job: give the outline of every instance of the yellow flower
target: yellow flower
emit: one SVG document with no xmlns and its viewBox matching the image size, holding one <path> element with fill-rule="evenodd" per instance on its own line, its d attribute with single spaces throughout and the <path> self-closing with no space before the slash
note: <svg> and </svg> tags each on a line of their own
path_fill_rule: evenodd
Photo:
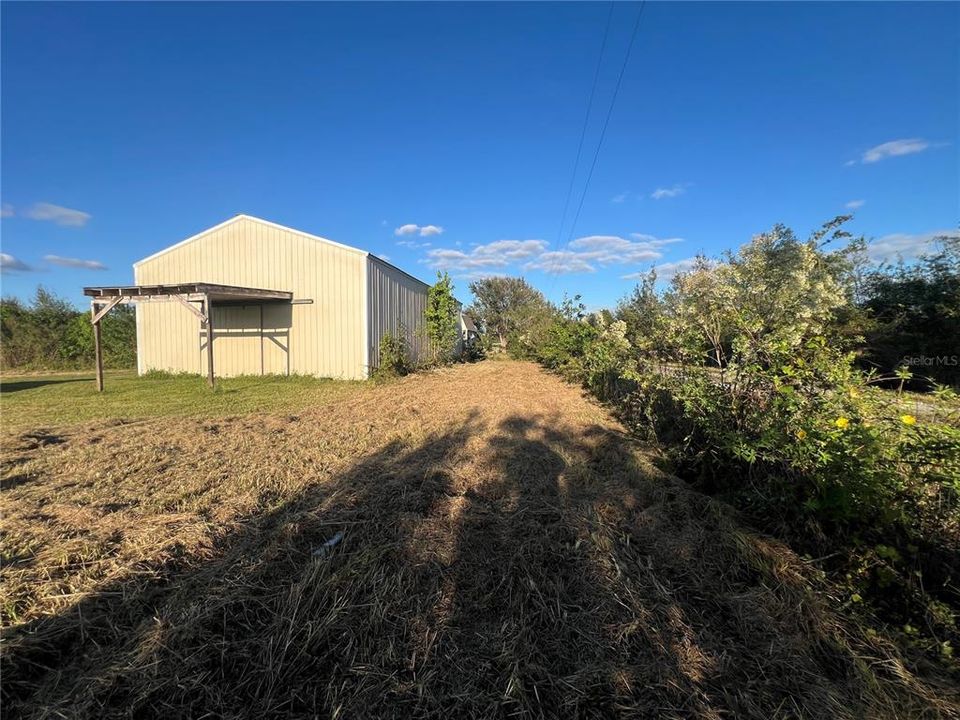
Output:
<svg viewBox="0 0 960 720">
<path fill-rule="evenodd" d="M 850 388 L 849 393 L 849 394 L 851 398 L 855 398 L 859 397 L 859 393 L 860 394 L 858 390 L 854 388 Z"/>
<path fill-rule="evenodd" d="M 805 430 L 801 429 L 800 429 L 796 431 L 796 437 L 800 440 L 804 440 L 807 436 L 807 434 Z"/>
<path fill-rule="evenodd" d="M 900 420 L 905 424 L 909 426 L 915 425 L 917 421 L 915 416 L 909 414 L 905 414 L 900 416 Z"/>
<path fill-rule="evenodd" d="M 845 417 L 838 417 L 834 423 L 836 427 L 842 430 L 846 428 L 849 424 L 849 419 Z"/>
</svg>

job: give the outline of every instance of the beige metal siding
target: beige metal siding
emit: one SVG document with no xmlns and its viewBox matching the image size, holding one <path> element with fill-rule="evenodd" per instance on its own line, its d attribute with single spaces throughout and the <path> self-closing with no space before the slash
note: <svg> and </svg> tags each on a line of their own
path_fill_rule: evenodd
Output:
<svg viewBox="0 0 960 720">
<path fill-rule="evenodd" d="M 219 307 L 215 305 L 213 314 L 214 318 L 214 343 L 216 371 L 222 377 L 263 374 L 262 338 L 260 321 L 261 309 L 260 305 L 227 306 Z M 203 349 L 201 365 L 206 368 L 206 333 L 197 326 L 198 339 Z"/>
<path fill-rule="evenodd" d="M 427 345 L 424 333 L 424 314 L 426 307 L 428 286 L 394 267 L 370 255 L 368 261 L 368 348 L 370 368 L 377 368 L 379 359 L 379 345 L 382 337 L 388 332 L 396 335 L 402 332 L 407 339 L 413 361 L 417 362 L 424 357 Z"/>
<path fill-rule="evenodd" d="M 136 285 L 202 282 L 292 291 L 296 300 L 313 299 L 313 304 L 271 305 L 256 306 L 219 308 L 214 315 L 214 355 L 217 375 L 225 376 L 255 372 L 308 374 L 319 376 L 358 379 L 366 376 L 365 328 L 366 310 L 364 286 L 366 278 L 366 253 L 323 241 L 299 232 L 243 215 L 135 265 Z M 138 311 L 138 362 L 141 373 L 154 369 L 194 373 L 205 372 L 205 341 L 197 317 L 176 301 L 143 303 Z"/>
<path fill-rule="evenodd" d="M 292 306 L 284 304 L 265 304 L 260 306 L 262 311 L 261 328 L 262 356 L 263 374 L 289 374 L 288 360 L 289 356 Z"/>
</svg>

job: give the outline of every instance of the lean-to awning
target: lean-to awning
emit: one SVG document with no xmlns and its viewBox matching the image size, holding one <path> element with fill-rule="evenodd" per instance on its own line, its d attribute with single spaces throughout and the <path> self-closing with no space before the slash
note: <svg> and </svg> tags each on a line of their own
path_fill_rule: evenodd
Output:
<svg viewBox="0 0 960 720">
<path fill-rule="evenodd" d="M 100 323 L 110 310 L 122 302 L 176 301 L 181 303 L 197 316 L 207 335 L 208 383 L 214 385 L 213 325 L 211 308 L 213 303 L 251 302 L 293 302 L 293 292 L 208 283 L 183 283 L 179 284 L 84 287 L 83 293 L 91 298 L 91 320 L 94 330 L 97 379 L 97 391 L 103 390 L 102 348 Z"/>
<path fill-rule="evenodd" d="M 290 301 L 294 298 L 292 292 L 208 283 L 185 283 L 181 284 L 118 286 L 84 287 L 84 294 L 93 298 L 107 300 L 118 297 L 131 300 L 159 298 L 173 298 L 173 296 L 194 296 L 189 299 L 201 300 L 208 298 L 214 302 L 251 300 L 249 301 L 282 300 Z"/>
</svg>

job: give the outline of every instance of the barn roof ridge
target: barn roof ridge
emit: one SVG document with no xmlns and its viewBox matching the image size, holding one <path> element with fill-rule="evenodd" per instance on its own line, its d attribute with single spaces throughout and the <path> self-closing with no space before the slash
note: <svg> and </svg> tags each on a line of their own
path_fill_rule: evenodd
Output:
<svg viewBox="0 0 960 720">
<path fill-rule="evenodd" d="M 240 213 L 220 223 L 184 239 L 134 263 L 134 267 L 144 264 L 173 250 L 191 243 L 211 233 L 240 220 L 249 220 L 270 227 L 303 236 L 315 241 L 327 244 L 371 258 L 400 272 L 417 282 L 429 288 L 429 284 L 377 255 L 368 251 L 338 242 L 304 231 L 277 223 L 244 213 Z"/>
<path fill-rule="evenodd" d="M 224 221 L 201 231 L 185 239 L 158 251 L 134 263 L 134 267 L 144 264 L 173 250 L 184 246 L 202 238 L 207 235 L 241 220 L 247 220 L 278 229 L 304 236 L 310 239 L 321 242 L 364 255 L 369 255 L 369 252 L 294 228 L 276 223 L 248 214 L 241 213 L 231 217 Z"/>
</svg>

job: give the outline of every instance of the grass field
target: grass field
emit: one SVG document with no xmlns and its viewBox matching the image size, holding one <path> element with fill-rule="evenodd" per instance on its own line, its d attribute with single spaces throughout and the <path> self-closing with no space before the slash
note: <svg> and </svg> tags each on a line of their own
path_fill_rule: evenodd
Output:
<svg viewBox="0 0 960 720">
<path fill-rule="evenodd" d="M 382 385 L 237 379 L 216 396 L 187 379 L 108 379 L 116 397 L 95 398 L 87 383 L 45 384 L 5 391 L 1 509 L 3 523 L 2 600 L 4 648 L 0 664 L 5 715 L 22 717 L 637 718 L 948 718 L 960 715 L 956 682 L 906 657 L 882 634 L 860 624 L 810 562 L 743 526 L 730 508 L 695 492 L 664 470 L 658 453 L 635 442 L 608 412 L 571 386 L 530 364 L 504 361 L 456 367 Z M 12 406 L 21 415 L 8 427 Z"/>
<path fill-rule="evenodd" d="M 218 379 L 216 390 L 211 390 L 201 376 L 159 374 L 137 377 L 134 371 L 107 371 L 103 393 L 96 393 L 93 373 L 68 373 L 37 375 L 4 375 L 0 380 L 0 410 L 5 430 L 168 416 L 220 416 L 253 412 L 292 411 L 332 400 L 346 393 L 354 393 L 366 386 L 362 383 L 319 379 L 301 376 L 273 376 Z"/>
</svg>

